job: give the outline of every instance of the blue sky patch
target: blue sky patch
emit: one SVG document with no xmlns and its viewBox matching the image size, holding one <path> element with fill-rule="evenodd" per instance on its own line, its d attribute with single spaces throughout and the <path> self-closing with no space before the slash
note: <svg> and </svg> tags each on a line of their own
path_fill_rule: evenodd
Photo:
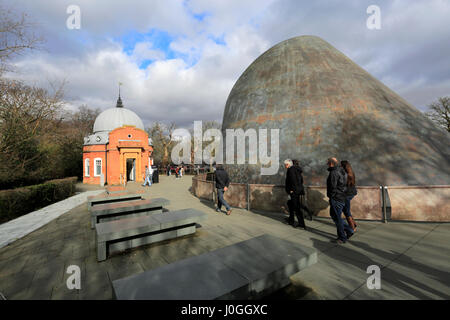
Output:
<svg viewBox="0 0 450 320">
<path fill-rule="evenodd" d="M 124 52 L 131 57 L 137 43 L 144 42 L 152 43 L 151 49 L 160 50 L 165 54 L 165 59 L 182 59 L 187 65 L 187 67 L 191 67 L 197 63 L 200 58 L 197 54 L 188 54 L 172 50 L 169 44 L 180 37 L 169 34 L 167 31 L 157 29 L 153 29 L 146 33 L 140 33 L 134 30 L 129 32 L 122 37 L 116 38 L 115 41 L 122 43 Z M 156 60 L 147 59 L 141 62 L 139 66 L 140 69 L 145 69 Z"/>
</svg>

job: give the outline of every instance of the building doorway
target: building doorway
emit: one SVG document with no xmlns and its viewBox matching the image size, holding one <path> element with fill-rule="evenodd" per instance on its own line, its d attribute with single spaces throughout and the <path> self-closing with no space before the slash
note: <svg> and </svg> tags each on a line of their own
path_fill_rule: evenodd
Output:
<svg viewBox="0 0 450 320">
<path fill-rule="evenodd" d="M 134 158 L 130 158 L 126 159 L 126 167 L 127 181 L 135 181 L 136 179 L 136 159 Z"/>
</svg>

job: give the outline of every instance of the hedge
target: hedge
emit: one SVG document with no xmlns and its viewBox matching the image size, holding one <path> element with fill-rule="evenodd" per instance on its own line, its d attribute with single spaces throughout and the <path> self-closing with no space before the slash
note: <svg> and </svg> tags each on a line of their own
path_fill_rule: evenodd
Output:
<svg viewBox="0 0 450 320">
<path fill-rule="evenodd" d="M 0 191 L 0 224 L 5 222 L 41 208 L 69 197 L 75 193 L 75 184 L 77 180 L 77 177 L 71 177 L 69 178 L 59 179 L 47 181 L 41 184 L 13 189 Z"/>
</svg>

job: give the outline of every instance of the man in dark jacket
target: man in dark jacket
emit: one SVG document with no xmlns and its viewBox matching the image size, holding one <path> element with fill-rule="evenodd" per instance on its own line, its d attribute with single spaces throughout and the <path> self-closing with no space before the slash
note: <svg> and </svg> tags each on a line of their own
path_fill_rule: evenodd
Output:
<svg viewBox="0 0 450 320">
<path fill-rule="evenodd" d="M 312 221 L 313 212 L 309 209 L 306 205 L 305 193 L 303 183 L 302 169 L 298 160 L 293 159 L 292 161 L 295 168 L 297 168 L 298 173 L 300 180 L 299 184 L 301 185 L 301 191 L 299 199 L 300 208 L 307 213 L 308 219 L 308 220 Z"/>
<path fill-rule="evenodd" d="M 327 180 L 327 197 L 329 198 L 330 208 L 330 215 L 335 223 L 337 228 L 337 232 L 338 238 L 336 239 L 336 243 L 343 244 L 353 235 L 353 231 L 347 223 L 341 217 L 346 197 L 346 174 L 344 169 L 339 166 L 337 159 L 333 157 L 328 159 L 327 162 L 329 174 Z"/>
<path fill-rule="evenodd" d="M 301 210 L 300 201 L 300 195 L 305 193 L 304 192 L 303 186 L 301 178 L 301 168 L 293 166 L 292 160 L 288 159 L 284 161 L 285 167 L 287 169 L 286 176 L 285 189 L 290 197 L 288 204 L 290 215 L 288 219 L 288 223 L 294 227 L 294 213 L 297 217 L 298 223 L 298 227 L 302 228 L 306 230 L 305 224 Z"/>
<path fill-rule="evenodd" d="M 222 203 L 226 208 L 227 212 L 227 216 L 231 214 L 231 209 L 227 202 L 224 199 L 224 194 L 228 189 L 230 181 L 229 182 L 229 177 L 227 173 L 219 163 L 216 167 L 215 176 L 216 185 L 218 202 L 216 211 L 221 212 Z"/>
</svg>

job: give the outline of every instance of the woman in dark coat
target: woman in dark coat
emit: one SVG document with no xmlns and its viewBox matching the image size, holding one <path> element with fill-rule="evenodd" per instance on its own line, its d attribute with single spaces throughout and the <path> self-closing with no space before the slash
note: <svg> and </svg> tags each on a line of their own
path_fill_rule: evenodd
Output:
<svg viewBox="0 0 450 320">
<path fill-rule="evenodd" d="M 351 209 L 351 200 L 357 195 L 356 182 L 355 175 L 349 162 L 345 160 L 341 161 L 341 166 L 347 174 L 347 183 L 346 196 L 345 205 L 343 209 L 343 212 L 350 227 L 355 231 L 357 226 L 351 214 L 350 207 Z"/>
</svg>

